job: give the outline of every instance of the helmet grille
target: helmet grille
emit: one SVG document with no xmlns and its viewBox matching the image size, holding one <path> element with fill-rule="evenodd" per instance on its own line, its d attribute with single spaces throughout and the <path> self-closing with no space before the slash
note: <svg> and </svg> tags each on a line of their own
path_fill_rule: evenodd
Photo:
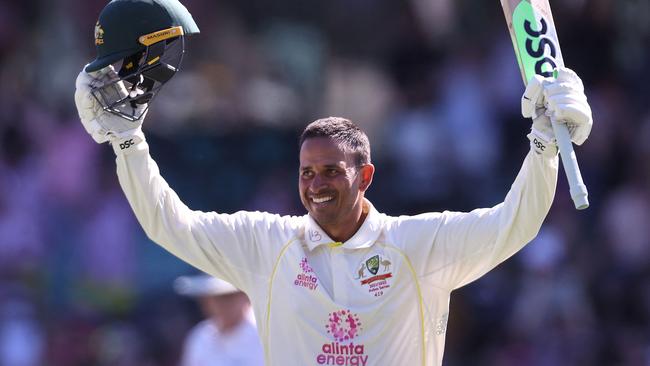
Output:
<svg viewBox="0 0 650 366">
<path fill-rule="evenodd" d="M 128 120 L 134 121 L 140 119 L 147 110 L 149 105 L 163 85 L 169 81 L 180 68 L 184 52 L 184 36 L 179 36 L 155 43 L 148 46 L 144 50 L 128 56 L 115 64 L 115 69 L 119 70 L 117 79 L 93 89 L 93 94 L 105 110 Z"/>
</svg>

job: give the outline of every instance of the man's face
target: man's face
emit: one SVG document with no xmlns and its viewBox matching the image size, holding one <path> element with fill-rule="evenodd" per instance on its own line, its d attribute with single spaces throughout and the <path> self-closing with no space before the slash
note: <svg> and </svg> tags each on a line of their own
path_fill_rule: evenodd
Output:
<svg viewBox="0 0 650 366">
<path fill-rule="evenodd" d="M 353 156 L 343 151 L 336 142 L 328 138 L 319 137 L 306 139 L 300 149 L 299 188 L 302 203 L 307 210 L 321 227 L 327 230 L 338 225 L 354 225 L 361 212 L 363 193 L 370 183 L 365 180 L 361 168 L 355 166 Z"/>
</svg>

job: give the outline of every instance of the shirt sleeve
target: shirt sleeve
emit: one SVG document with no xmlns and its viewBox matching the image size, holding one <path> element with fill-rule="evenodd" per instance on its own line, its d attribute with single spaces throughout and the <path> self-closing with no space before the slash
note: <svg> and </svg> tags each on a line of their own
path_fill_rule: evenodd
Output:
<svg viewBox="0 0 650 366">
<path fill-rule="evenodd" d="M 116 159 L 119 182 L 138 220 L 148 237 L 174 255 L 193 266 L 209 274 L 224 279 L 244 291 L 249 290 L 256 279 L 265 278 L 270 273 L 275 254 L 292 235 L 292 226 L 298 218 L 292 217 L 283 217 L 266 213 L 241 211 L 233 214 L 218 214 L 214 212 L 202 212 L 189 209 L 161 176 L 157 165 L 150 156 L 146 141 L 142 141 L 124 153 L 118 153 Z"/>
<path fill-rule="evenodd" d="M 555 192 L 558 167 L 558 156 L 542 156 L 531 150 L 526 157 L 520 171 L 503 202 L 491 208 L 477 209 L 467 213 L 457 212 L 430 213 L 408 217 L 400 217 L 395 220 L 396 232 L 399 237 L 420 276 L 427 277 L 428 282 L 450 290 L 463 286 L 477 279 L 518 251 L 536 236 L 550 208 Z"/>
</svg>

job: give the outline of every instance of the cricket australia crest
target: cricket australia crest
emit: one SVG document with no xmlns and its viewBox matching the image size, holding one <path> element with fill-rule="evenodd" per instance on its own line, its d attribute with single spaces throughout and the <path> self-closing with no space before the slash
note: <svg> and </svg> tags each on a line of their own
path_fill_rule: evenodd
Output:
<svg viewBox="0 0 650 366">
<path fill-rule="evenodd" d="M 379 269 L 379 264 L 380 262 L 379 255 L 376 255 L 366 260 L 366 266 L 368 270 L 371 274 L 376 275 Z"/>
<path fill-rule="evenodd" d="M 360 264 L 356 279 L 360 281 L 360 285 L 367 286 L 368 292 L 372 294 L 376 297 L 384 295 L 384 290 L 390 288 L 390 280 L 392 277 L 391 267 L 392 263 L 388 258 L 377 254 L 370 257 Z"/>
</svg>

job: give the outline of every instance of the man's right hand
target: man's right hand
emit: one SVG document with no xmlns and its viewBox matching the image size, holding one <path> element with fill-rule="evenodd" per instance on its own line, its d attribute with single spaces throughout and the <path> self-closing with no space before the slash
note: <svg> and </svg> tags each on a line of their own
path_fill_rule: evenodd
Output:
<svg viewBox="0 0 650 366">
<path fill-rule="evenodd" d="M 136 136 L 142 136 L 141 130 L 141 126 L 146 115 L 146 111 L 139 120 L 131 121 L 104 110 L 101 105 L 92 94 L 93 89 L 103 86 L 119 78 L 111 65 L 107 67 L 95 72 L 88 73 L 82 69 L 76 80 L 75 103 L 82 123 L 85 129 L 97 143 L 111 142 L 124 140 Z M 121 81 L 110 86 L 111 92 L 115 93 L 117 98 L 124 98 L 128 92 Z M 146 108 L 145 104 L 139 108 Z"/>
<path fill-rule="evenodd" d="M 586 140 L 590 133 L 593 123 L 591 109 L 585 96 L 583 83 L 576 73 L 567 68 L 559 68 L 557 78 L 544 78 L 536 75 L 528 84 L 521 101 L 522 116 L 533 119 L 531 132 L 528 136 L 533 146 L 538 152 L 553 153 L 557 152 L 555 145 L 555 134 L 551 124 L 551 116 L 558 122 L 566 124 L 573 143 L 580 145 Z"/>
</svg>

